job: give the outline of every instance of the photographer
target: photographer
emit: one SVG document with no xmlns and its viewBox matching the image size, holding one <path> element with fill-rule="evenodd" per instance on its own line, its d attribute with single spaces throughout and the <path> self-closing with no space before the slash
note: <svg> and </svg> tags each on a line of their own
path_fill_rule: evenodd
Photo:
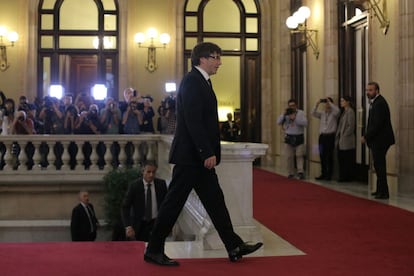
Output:
<svg viewBox="0 0 414 276">
<path fill-rule="evenodd" d="M 304 130 L 308 123 L 304 112 L 297 108 L 296 100 L 290 99 L 288 102 L 288 107 L 285 112 L 278 117 L 277 122 L 278 125 L 281 125 L 285 133 L 285 144 L 284 148 L 285 150 L 286 162 L 288 174 L 288 178 L 294 178 L 295 174 L 294 166 L 295 164 L 295 157 L 296 159 L 296 163 L 297 175 L 299 179 L 304 179 L 304 157 L 305 153 L 304 136 Z"/>
<path fill-rule="evenodd" d="M 95 104 L 91 104 L 89 108 L 89 111 L 83 111 L 81 112 L 78 120 L 75 126 L 75 134 L 101 134 L 103 128 L 99 118 L 98 106 Z"/>
<path fill-rule="evenodd" d="M 26 112 L 22 110 L 18 111 L 17 110 L 12 126 L 12 134 L 24 135 L 31 134 L 36 134 L 33 121 L 29 118 L 27 116 Z"/>
<path fill-rule="evenodd" d="M 99 116 L 99 110 L 97 104 L 91 104 L 88 111 L 82 111 L 80 114 L 79 119 L 76 125 L 75 130 L 75 134 L 91 135 L 96 134 L 101 134 L 103 128 Z M 84 157 L 83 165 L 85 166 L 85 169 L 89 169 L 92 163 L 91 164 L 90 156 L 92 152 L 92 146 L 89 142 L 85 142 L 83 146 L 82 145 L 82 150 Z M 99 157 L 98 164 L 99 167 L 102 168 L 105 162 L 104 162 L 103 158 L 105 151 L 105 147 L 103 143 L 99 142 L 96 149 L 98 157 Z"/>
<path fill-rule="evenodd" d="M 175 130 L 176 120 L 176 115 L 175 110 L 176 102 L 175 97 L 174 95 L 170 95 L 162 100 L 160 105 L 158 109 L 158 112 L 160 116 L 157 123 L 157 130 L 162 134 L 174 134 Z"/>
<path fill-rule="evenodd" d="M 137 100 L 134 97 L 130 102 L 124 114 L 123 115 L 122 123 L 124 132 L 124 134 L 139 134 L 140 132 L 140 126 L 143 122 L 143 118 L 142 113 L 138 108 L 139 104 Z"/>
<path fill-rule="evenodd" d="M 102 109 L 100 113 L 100 121 L 103 126 L 105 135 L 106 134 L 119 134 L 119 129 L 121 118 L 121 112 L 118 107 L 116 103 L 112 97 L 108 97 L 105 102 L 105 108 Z"/>
<path fill-rule="evenodd" d="M 44 130 L 44 134 L 64 134 L 63 127 L 64 112 L 59 103 L 59 100 L 53 97 L 45 96 L 43 101 L 43 105 L 41 110 L 39 114 L 39 119 L 43 121 Z"/>
<path fill-rule="evenodd" d="M 312 115 L 320 120 L 319 133 L 319 151 L 321 166 L 321 175 L 315 178 L 317 180 L 331 180 L 332 175 L 333 171 L 333 158 L 338 117 L 340 112 L 339 108 L 333 103 L 333 99 L 329 97 L 318 100 L 313 108 Z M 322 112 L 317 110 L 321 103 L 324 107 Z"/>
<path fill-rule="evenodd" d="M 11 133 L 11 127 L 14 120 L 15 107 L 15 103 L 13 99 L 6 99 L 4 102 L 4 108 L 1 109 L 0 116 L 1 123 L 2 129 L 1 135 L 10 135 Z"/>
<path fill-rule="evenodd" d="M 153 124 L 153 118 L 155 115 L 152 105 L 153 98 L 150 96 L 146 96 L 144 97 L 143 98 L 143 102 L 142 117 L 143 117 L 142 121 L 143 121 L 140 127 L 140 131 L 144 133 L 148 133 L 152 134 L 155 132 Z"/>
</svg>

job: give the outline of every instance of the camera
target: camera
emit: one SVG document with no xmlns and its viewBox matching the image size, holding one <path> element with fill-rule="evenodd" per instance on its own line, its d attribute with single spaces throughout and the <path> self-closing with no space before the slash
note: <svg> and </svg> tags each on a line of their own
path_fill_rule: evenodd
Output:
<svg viewBox="0 0 414 276">
<path fill-rule="evenodd" d="M 53 110 L 53 102 L 52 98 L 48 97 L 47 95 L 44 99 L 44 108 L 48 109 Z"/>
<path fill-rule="evenodd" d="M 287 108 L 285 114 L 286 116 L 296 113 L 296 110 L 293 108 Z"/>
<path fill-rule="evenodd" d="M 320 99 L 320 103 L 327 103 L 327 99 Z"/>
</svg>

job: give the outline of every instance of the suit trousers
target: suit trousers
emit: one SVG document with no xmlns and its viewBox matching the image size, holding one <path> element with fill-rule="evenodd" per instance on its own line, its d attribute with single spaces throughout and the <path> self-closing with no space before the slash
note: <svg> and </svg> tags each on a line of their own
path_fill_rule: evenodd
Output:
<svg viewBox="0 0 414 276">
<path fill-rule="evenodd" d="M 220 237 L 228 251 L 232 250 L 244 242 L 234 231 L 229 213 L 224 200 L 224 196 L 219 184 L 217 176 L 214 169 L 209 170 L 203 167 L 188 166 L 182 165 L 175 165 L 173 171 L 172 179 L 166 196 L 160 208 L 147 248 L 147 252 L 152 253 L 163 253 L 166 238 L 171 231 L 192 189 L 194 189 L 211 219 Z"/>
<path fill-rule="evenodd" d="M 339 175 L 339 180 L 344 181 L 352 181 L 354 177 L 355 167 L 355 149 L 343 150 L 338 149 L 337 156 L 338 154 Z"/>
<path fill-rule="evenodd" d="M 376 190 L 379 195 L 389 195 L 388 185 L 387 181 L 386 162 L 386 154 L 388 150 L 388 147 L 384 149 L 371 149 L 373 160 L 374 170 L 375 168 L 377 179 L 377 190 Z"/>
<path fill-rule="evenodd" d="M 331 178 L 333 170 L 333 158 L 335 143 L 335 133 L 331 133 L 333 134 L 320 134 L 319 139 L 319 150 L 321 165 L 321 175 L 325 177 Z"/>
</svg>

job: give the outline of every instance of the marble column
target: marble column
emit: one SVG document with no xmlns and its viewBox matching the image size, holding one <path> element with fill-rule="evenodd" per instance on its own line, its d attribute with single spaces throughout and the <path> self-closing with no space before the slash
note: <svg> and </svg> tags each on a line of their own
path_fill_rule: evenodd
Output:
<svg viewBox="0 0 414 276">
<path fill-rule="evenodd" d="M 414 120 L 410 119 L 414 113 L 414 63 L 414 28 L 411 26 L 414 21 L 414 1 L 410 0 L 399 0 L 399 12 L 398 16 L 399 32 L 398 42 L 399 46 L 399 84 L 396 92 L 399 98 L 398 102 L 399 106 L 398 110 L 399 122 L 399 126 L 397 134 L 399 163 L 399 191 L 401 194 L 408 193 L 414 193 L 414 175 L 412 170 L 414 167 Z M 397 130 L 396 125 L 393 130 Z"/>
</svg>

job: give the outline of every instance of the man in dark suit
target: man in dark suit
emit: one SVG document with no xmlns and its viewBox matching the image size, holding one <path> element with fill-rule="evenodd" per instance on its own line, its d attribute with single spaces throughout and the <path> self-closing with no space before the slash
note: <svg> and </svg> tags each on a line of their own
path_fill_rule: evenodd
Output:
<svg viewBox="0 0 414 276">
<path fill-rule="evenodd" d="M 222 124 L 221 129 L 222 139 L 225 141 L 229 141 L 234 142 L 238 140 L 239 131 L 239 127 L 235 121 L 233 121 L 233 118 L 232 113 L 228 113 L 227 116 L 227 118 L 228 120 Z"/>
<path fill-rule="evenodd" d="M 390 146 L 395 143 L 395 139 L 391 123 L 390 112 L 389 107 L 384 97 L 380 93 L 379 83 L 371 82 L 367 84 L 366 93 L 371 102 L 367 126 L 365 134 L 362 138 L 362 142 L 367 144 L 370 149 L 372 154 L 373 162 L 377 177 L 377 190 L 372 194 L 378 199 L 389 199 L 389 194 L 387 181 L 386 162 L 386 154 Z"/>
<path fill-rule="evenodd" d="M 155 162 L 147 160 L 143 167 L 143 176 L 130 184 L 126 193 L 122 206 L 122 217 L 125 228 L 127 239 L 134 240 L 148 241 L 160 206 L 167 192 L 167 186 L 165 180 L 161 179 L 155 177 L 157 166 Z"/>
<path fill-rule="evenodd" d="M 97 227 L 100 225 L 96 217 L 93 205 L 89 201 L 89 195 L 88 191 L 82 190 L 79 194 L 80 203 L 72 209 L 71 224 L 71 231 L 72 241 L 95 241 L 97 234 Z"/>
<path fill-rule="evenodd" d="M 220 143 L 220 133 L 217 109 L 217 100 L 210 81 L 210 76 L 216 73 L 221 63 L 221 49 L 213 43 L 204 42 L 196 45 L 191 54 L 192 70 L 183 78 L 178 92 L 176 109 L 177 121 L 176 130 L 170 151 L 170 163 L 175 164 L 171 182 L 165 199 L 159 211 L 144 257 L 145 261 L 160 265 L 173 266 L 180 265 L 177 261 L 171 259 L 164 254 L 164 246 L 166 238 L 172 229 L 185 203 L 190 192 L 194 189 L 209 215 L 228 252 L 230 261 L 236 261 L 244 255 L 252 253 L 261 247 L 262 243 L 251 245 L 246 244 L 234 231 L 215 170 L 215 166 L 219 164 L 221 152 Z"/>
</svg>

